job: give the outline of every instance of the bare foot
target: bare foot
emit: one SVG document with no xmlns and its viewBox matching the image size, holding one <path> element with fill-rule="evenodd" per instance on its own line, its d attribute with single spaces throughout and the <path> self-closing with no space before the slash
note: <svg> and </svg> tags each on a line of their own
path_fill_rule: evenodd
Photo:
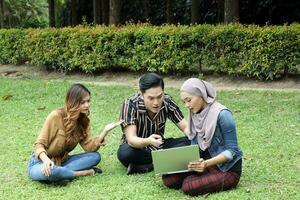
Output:
<svg viewBox="0 0 300 200">
<path fill-rule="evenodd" d="M 81 176 L 85 176 L 94 175 L 95 173 L 96 172 L 92 169 L 86 169 L 88 170 L 76 171 L 75 170 L 75 175 L 76 177 Z"/>
</svg>

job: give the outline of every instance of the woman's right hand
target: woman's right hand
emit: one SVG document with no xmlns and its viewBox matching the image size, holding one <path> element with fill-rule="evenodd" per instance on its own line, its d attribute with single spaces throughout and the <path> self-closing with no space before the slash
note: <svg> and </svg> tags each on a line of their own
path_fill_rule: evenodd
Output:
<svg viewBox="0 0 300 200">
<path fill-rule="evenodd" d="M 206 168 L 206 163 L 204 159 L 200 158 L 199 161 L 195 161 L 189 162 L 188 167 L 189 170 L 192 171 L 200 172 L 204 172 Z"/>
<path fill-rule="evenodd" d="M 53 161 L 49 159 L 49 157 L 45 154 L 47 153 L 43 152 L 39 155 L 39 157 L 43 162 L 42 169 L 42 173 L 46 176 L 50 176 L 51 174 L 51 169 L 53 169 L 54 165 L 55 165 Z"/>
<path fill-rule="evenodd" d="M 42 171 L 45 176 L 50 176 L 51 174 L 51 168 L 52 170 L 54 166 L 54 162 L 49 159 L 43 162 Z"/>
</svg>

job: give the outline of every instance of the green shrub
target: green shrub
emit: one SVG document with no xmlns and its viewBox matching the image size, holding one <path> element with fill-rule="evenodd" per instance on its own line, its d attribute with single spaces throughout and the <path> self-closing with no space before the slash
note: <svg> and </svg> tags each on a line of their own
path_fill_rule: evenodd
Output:
<svg viewBox="0 0 300 200">
<path fill-rule="evenodd" d="M 0 64 L 18 64 L 27 61 L 35 65 L 43 65 L 49 68 L 64 71 L 81 70 L 88 73 L 118 69 L 123 69 L 133 71 L 153 71 L 165 74 L 193 74 L 198 75 L 203 73 L 203 68 L 212 72 L 216 72 L 253 77 L 260 79 L 273 79 L 278 78 L 289 72 L 300 73 L 296 70 L 300 62 L 300 24 L 294 24 L 287 26 L 269 26 L 261 27 L 253 25 L 246 26 L 238 24 L 220 25 L 202 25 L 186 26 L 178 25 L 152 26 L 148 24 L 128 25 L 120 27 L 110 26 L 97 26 L 93 27 L 85 26 L 57 29 L 52 28 L 42 29 L 6 29 L 0 30 Z"/>
<path fill-rule="evenodd" d="M 25 50 L 26 44 L 26 39 L 25 41 L 26 33 L 28 33 L 24 30 L 14 29 L 0 29 L 0 63 L 3 64 L 19 64 L 24 63 L 27 59 L 27 55 Z"/>
</svg>

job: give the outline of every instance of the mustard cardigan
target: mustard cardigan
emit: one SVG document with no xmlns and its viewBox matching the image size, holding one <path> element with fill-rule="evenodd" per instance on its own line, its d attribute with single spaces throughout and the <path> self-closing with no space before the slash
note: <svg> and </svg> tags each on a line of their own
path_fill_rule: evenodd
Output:
<svg viewBox="0 0 300 200">
<path fill-rule="evenodd" d="M 83 149 L 87 152 L 93 152 L 99 150 L 100 144 L 98 138 L 92 138 L 89 132 L 88 136 L 80 141 L 75 139 L 71 142 L 67 144 L 66 141 L 66 137 L 65 128 L 63 124 L 63 114 L 62 110 L 58 109 L 51 112 L 46 119 L 46 120 L 34 145 L 35 158 L 39 160 L 39 155 L 44 151 L 48 157 L 57 165 L 61 165 L 61 163 L 65 161 L 68 157 L 68 153 L 74 149 L 79 142 Z"/>
</svg>

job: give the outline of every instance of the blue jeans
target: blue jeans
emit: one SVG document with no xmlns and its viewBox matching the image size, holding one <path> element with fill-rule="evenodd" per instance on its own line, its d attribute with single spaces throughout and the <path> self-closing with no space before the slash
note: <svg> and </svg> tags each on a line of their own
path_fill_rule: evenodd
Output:
<svg viewBox="0 0 300 200">
<path fill-rule="evenodd" d="M 69 180 L 74 179 L 75 175 L 75 171 L 90 169 L 94 166 L 95 166 L 100 162 L 101 158 L 100 154 L 97 152 L 89 152 L 87 153 L 83 153 L 77 154 L 70 156 L 67 160 L 63 162 L 61 166 L 56 166 L 56 164 L 52 170 L 51 168 L 51 175 L 49 176 L 45 176 L 42 171 L 42 167 L 43 163 L 41 160 L 37 160 L 33 152 L 31 156 L 28 165 L 28 173 L 30 178 L 35 181 L 56 181 Z"/>
</svg>

